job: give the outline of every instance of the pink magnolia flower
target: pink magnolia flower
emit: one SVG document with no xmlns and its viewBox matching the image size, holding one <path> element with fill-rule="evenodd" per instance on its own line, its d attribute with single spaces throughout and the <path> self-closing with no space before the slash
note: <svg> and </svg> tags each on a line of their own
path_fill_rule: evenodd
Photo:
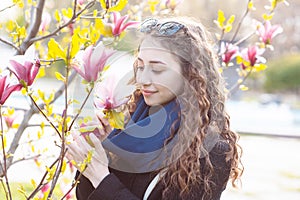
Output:
<svg viewBox="0 0 300 200">
<path fill-rule="evenodd" d="M 15 74 L 19 81 L 24 87 L 31 86 L 34 80 L 35 79 L 40 67 L 40 60 L 35 58 L 35 50 L 33 46 L 31 46 L 25 53 L 24 55 L 19 55 L 15 56 L 9 61 L 12 67 L 11 71 Z"/>
<path fill-rule="evenodd" d="M 73 193 L 72 191 L 66 191 L 68 190 L 68 186 L 64 184 L 62 184 L 60 185 L 61 191 L 65 194 L 65 198 L 68 200 L 73 199 L 74 194 Z"/>
<path fill-rule="evenodd" d="M 11 115 L 4 115 L 4 120 L 8 128 L 12 128 L 14 124 L 14 123 L 19 116 L 20 116 L 20 112 L 18 112 L 14 111 Z"/>
<path fill-rule="evenodd" d="M 84 4 L 86 0 L 77 0 L 77 2 L 79 5 L 83 5 Z"/>
<path fill-rule="evenodd" d="M 239 48 L 236 46 L 230 43 L 221 43 L 221 50 L 220 50 L 223 63 L 227 66 L 229 65 L 231 60 L 236 56 Z"/>
<path fill-rule="evenodd" d="M 134 26 L 138 24 L 139 22 L 134 21 L 130 21 L 126 23 L 125 23 L 128 18 L 128 15 L 122 16 L 117 12 L 112 12 L 113 15 L 112 16 L 113 24 L 110 24 L 112 28 L 112 34 L 115 36 L 119 36 L 126 28 Z"/>
<path fill-rule="evenodd" d="M 24 65 L 21 64 L 16 61 L 12 60 L 10 60 L 10 63 L 13 67 L 12 71 L 16 76 L 20 82 L 23 86 L 31 86 L 39 70 L 40 64 L 39 60 L 34 63 L 30 62 L 31 61 L 26 61 Z"/>
<path fill-rule="evenodd" d="M 135 89 L 135 86 L 131 85 L 126 85 L 124 82 L 122 85 L 122 82 L 118 82 L 114 76 L 109 76 L 101 82 L 96 85 L 95 92 L 94 104 L 97 109 L 104 109 L 108 110 L 117 108 L 122 105 L 128 102 L 129 98 L 129 97 Z"/>
<path fill-rule="evenodd" d="M 39 199 L 43 199 L 46 194 L 46 193 L 49 189 L 50 188 L 50 184 L 48 183 L 46 183 L 41 189 L 41 193 L 39 195 Z"/>
<path fill-rule="evenodd" d="M 15 91 L 19 91 L 22 87 L 22 85 L 21 84 L 11 85 L 9 84 L 11 83 L 7 83 L 7 76 L 2 77 L 1 75 L 0 77 L 0 105 L 3 105 L 7 99 L 11 94 L 11 93 Z"/>
<path fill-rule="evenodd" d="M 88 47 L 83 51 L 80 51 L 75 58 L 75 62 L 73 65 L 73 67 L 85 80 L 89 82 L 93 82 L 97 80 L 98 79 L 98 75 L 103 69 L 108 59 L 115 51 L 107 48 L 101 43 L 94 48 L 92 45 Z M 80 69 L 79 65 L 80 66 L 83 66 L 84 70 Z"/>
<path fill-rule="evenodd" d="M 74 164 L 73 166 L 72 162 L 68 162 L 68 165 L 70 169 L 70 172 L 73 173 L 75 169 Z"/>
<path fill-rule="evenodd" d="M 266 45 L 267 45 L 271 44 L 273 38 L 277 35 L 281 33 L 282 33 L 283 30 L 281 26 L 279 25 L 274 25 L 272 26 L 270 21 L 266 21 L 264 25 L 260 23 L 259 23 L 257 31 L 257 33 L 260 37 L 260 40 Z"/>
<path fill-rule="evenodd" d="M 40 26 L 40 30 L 43 32 L 45 32 L 51 21 L 51 17 L 49 13 L 47 12 L 45 12 L 44 14 L 43 12 L 42 19 Z"/>
<path fill-rule="evenodd" d="M 265 49 L 261 49 L 256 46 L 251 46 L 249 47 L 245 49 L 243 49 L 242 53 L 241 51 L 242 57 L 247 63 L 246 65 L 244 61 L 242 64 L 242 68 L 245 69 L 248 67 L 253 67 L 255 64 L 260 63 L 264 63 L 266 59 L 261 56 L 263 54 L 264 50 Z"/>
<path fill-rule="evenodd" d="M 42 187 L 41 192 L 43 193 L 47 192 L 50 186 L 50 184 L 48 183 L 46 184 Z"/>
</svg>

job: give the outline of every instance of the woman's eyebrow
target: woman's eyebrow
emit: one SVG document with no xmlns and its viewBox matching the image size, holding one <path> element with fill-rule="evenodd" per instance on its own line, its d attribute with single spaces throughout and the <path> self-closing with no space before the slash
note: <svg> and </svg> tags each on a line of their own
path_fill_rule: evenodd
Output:
<svg viewBox="0 0 300 200">
<path fill-rule="evenodd" d="M 160 64 L 167 65 L 165 62 L 157 60 L 151 60 L 150 59 L 149 64 Z M 141 58 L 139 57 L 136 59 L 142 62 L 143 62 L 145 61 Z"/>
<path fill-rule="evenodd" d="M 166 63 L 161 61 L 151 60 L 153 61 L 149 61 L 149 64 L 161 64 L 166 65 Z"/>
</svg>

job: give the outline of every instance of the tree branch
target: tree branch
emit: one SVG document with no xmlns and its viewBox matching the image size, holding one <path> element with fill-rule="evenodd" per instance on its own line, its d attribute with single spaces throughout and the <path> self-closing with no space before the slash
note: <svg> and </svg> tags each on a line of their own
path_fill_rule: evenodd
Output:
<svg viewBox="0 0 300 200">
<path fill-rule="evenodd" d="M 44 36 L 36 37 L 31 39 L 30 42 L 33 43 L 37 41 L 43 40 L 53 36 L 56 36 L 57 34 L 58 33 L 64 28 L 73 23 L 74 23 L 74 20 L 79 16 L 86 10 L 93 6 L 95 4 L 95 0 L 91 2 L 90 2 L 81 10 L 77 13 L 73 12 L 73 15 L 71 19 L 64 24 L 60 26 L 55 30 L 49 34 Z"/>
<path fill-rule="evenodd" d="M 34 19 L 30 19 L 34 22 L 32 23 L 31 23 L 28 31 L 29 33 L 21 45 L 20 48 L 19 54 L 24 54 L 25 52 L 31 44 L 33 44 L 34 43 L 30 40 L 33 38 L 37 35 L 41 23 L 43 10 L 44 8 L 45 0 L 39 0 L 39 2 L 35 10 L 35 14 L 33 16 Z"/>
<path fill-rule="evenodd" d="M 4 39 L 0 38 L 0 42 L 1 42 L 11 47 L 12 47 L 19 52 L 20 50 L 17 46 L 10 42 Z"/>
<path fill-rule="evenodd" d="M 231 40 L 231 43 L 234 41 L 238 33 L 245 18 L 249 12 L 249 7 L 248 6 L 250 1 L 251 1 L 253 0 L 248 0 L 247 7 L 247 8 L 244 14 L 239 22 L 238 26 L 234 34 L 234 35 Z"/>
<path fill-rule="evenodd" d="M 13 4 L 11 5 L 6 7 L 2 9 L 0 9 L 0 12 L 2 12 L 10 8 L 11 8 L 17 4 Z"/>
<path fill-rule="evenodd" d="M 243 78 L 242 81 L 239 82 L 239 81 L 229 89 L 229 93 L 228 96 L 231 96 L 235 91 L 236 93 L 236 91 L 240 85 L 244 83 L 248 77 L 249 77 L 253 70 L 253 67 L 251 67 L 251 68 L 248 72 Z"/>
<path fill-rule="evenodd" d="M 17 131 L 14 136 L 13 140 L 7 154 L 13 155 L 7 159 L 7 169 L 12 165 L 12 161 L 14 157 L 14 154 L 19 145 L 19 142 L 24 131 L 28 126 L 28 123 L 31 118 L 33 115 L 38 113 L 38 109 L 34 107 L 32 107 L 32 108 L 26 111 L 24 115 L 24 117 Z M 64 90 L 64 83 L 56 92 L 53 100 L 51 103 L 55 102 L 62 94 Z M 69 77 L 68 85 L 73 81 L 76 75 L 76 73 L 74 70 Z M 43 109 L 45 105 L 46 104 L 40 104 L 39 107 Z M 4 175 L 2 170 L 0 170 L 0 177 L 4 177 L 2 176 Z"/>
</svg>

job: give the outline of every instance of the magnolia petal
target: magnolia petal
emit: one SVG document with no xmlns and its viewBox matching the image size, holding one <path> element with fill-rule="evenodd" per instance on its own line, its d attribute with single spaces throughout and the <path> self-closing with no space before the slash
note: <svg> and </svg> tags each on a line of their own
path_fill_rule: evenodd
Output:
<svg viewBox="0 0 300 200">
<path fill-rule="evenodd" d="M 19 84 L 17 85 L 7 86 L 4 90 L 2 94 L 0 104 L 3 105 L 7 99 L 11 94 L 12 92 L 21 90 L 22 86 L 23 85 Z"/>
<path fill-rule="evenodd" d="M 32 77 L 33 74 L 32 73 L 34 69 L 33 70 L 34 64 L 32 62 L 26 61 L 25 60 L 24 69 L 25 67 L 26 76 L 23 80 L 27 83 L 27 86 L 30 86 L 32 84 L 35 77 Z"/>
<path fill-rule="evenodd" d="M 86 81 L 90 82 L 92 80 L 89 80 L 88 76 L 87 78 L 83 71 L 76 66 L 73 66 L 73 68 L 76 72 L 80 74 L 81 77 L 82 75 L 82 79 L 83 77 Z"/>
<path fill-rule="evenodd" d="M 138 25 L 140 23 L 136 21 L 131 21 L 127 23 L 122 27 L 121 32 L 125 30 L 126 28 Z"/>
<path fill-rule="evenodd" d="M 104 50 L 105 52 L 105 47 L 102 42 L 94 48 L 93 55 L 92 53 L 90 60 L 92 61 L 90 61 L 92 66 L 93 66 L 94 73 L 97 73 L 98 76 L 99 68 L 99 64 L 100 66 L 102 61 Z"/>
<path fill-rule="evenodd" d="M 93 46 L 91 45 L 89 46 L 85 49 L 85 50 L 83 54 L 82 61 L 83 59 L 84 67 L 86 72 L 89 71 L 90 71 L 91 63 L 92 62 L 90 62 L 93 51 Z"/>
<path fill-rule="evenodd" d="M 6 82 L 7 76 L 1 77 L 0 75 L 0 96 L 2 96 L 4 89 L 6 85 Z"/>
<path fill-rule="evenodd" d="M 113 16 L 113 23 L 116 24 L 117 24 L 117 22 L 120 18 L 121 16 L 119 12 L 112 12 Z"/>
<path fill-rule="evenodd" d="M 115 23 L 115 26 L 113 30 L 113 33 L 116 37 L 116 35 L 120 35 L 120 34 L 122 31 L 122 27 L 123 23 L 127 20 L 128 16 L 129 15 L 126 15 L 117 20 L 117 23 Z"/>
<path fill-rule="evenodd" d="M 19 81 L 21 80 L 25 80 L 24 79 L 26 76 L 26 70 L 23 65 L 22 65 L 18 62 L 14 60 L 11 60 L 9 61 L 13 68 L 13 70 L 12 68 L 14 74 L 15 74 Z"/>
</svg>

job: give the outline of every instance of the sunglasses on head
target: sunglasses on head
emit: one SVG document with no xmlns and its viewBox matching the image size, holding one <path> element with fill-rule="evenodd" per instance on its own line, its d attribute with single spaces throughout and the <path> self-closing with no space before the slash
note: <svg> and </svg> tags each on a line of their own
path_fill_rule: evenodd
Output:
<svg viewBox="0 0 300 200">
<path fill-rule="evenodd" d="M 140 31 L 144 33 L 149 33 L 153 30 L 155 29 L 157 31 L 158 35 L 167 36 L 173 35 L 183 28 L 185 26 L 177 22 L 172 21 L 168 22 L 163 22 L 165 23 L 159 24 L 157 19 L 149 18 L 151 19 L 147 19 L 141 24 Z"/>
</svg>

